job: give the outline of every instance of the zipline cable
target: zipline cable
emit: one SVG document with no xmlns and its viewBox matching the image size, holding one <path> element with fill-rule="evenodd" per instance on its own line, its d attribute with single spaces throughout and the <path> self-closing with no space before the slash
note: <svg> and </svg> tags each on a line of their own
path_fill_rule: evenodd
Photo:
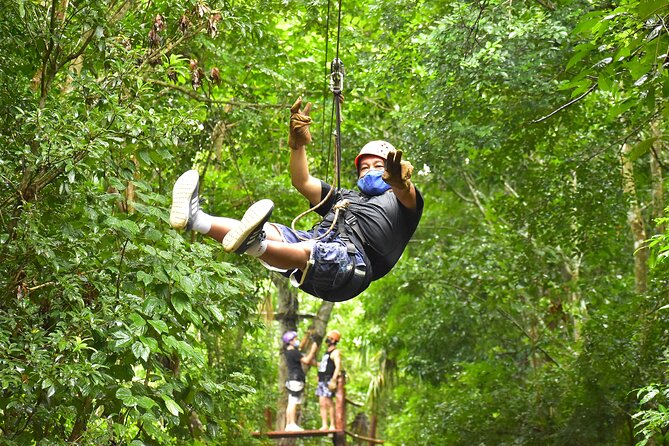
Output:
<svg viewBox="0 0 669 446">
<path fill-rule="evenodd" d="M 332 135 L 332 120 L 336 116 L 335 141 L 335 151 L 333 165 L 336 178 L 336 182 L 331 187 L 326 196 L 316 205 L 296 216 L 291 223 L 291 228 L 296 231 L 295 224 L 306 215 L 319 207 L 329 199 L 334 189 L 336 196 L 340 196 L 340 176 L 341 154 L 341 104 L 343 101 L 342 91 L 343 93 L 344 67 L 342 62 L 339 58 L 341 19 L 342 0 L 338 1 L 338 17 L 336 47 L 336 58 L 331 62 L 329 79 L 330 89 L 333 94 L 333 107 L 330 118 L 330 135 Z M 335 213 L 331 226 L 322 234 L 313 238 L 305 238 L 298 233 L 298 238 L 302 240 L 319 240 L 323 238 L 331 232 L 338 221 L 340 211 L 348 206 L 348 202 L 334 204 Z M 330 0 L 328 0 L 328 15 L 326 23 L 326 48 L 325 55 L 327 60 L 329 42 L 330 12 Z M 326 171 L 328 167 L 332 139 L 330 138 L 328 146 L 328 162 L 326 165 Z M 323 117 L 325 113 L 325 104 L 323 107 Z"/>
<path fill-rule="evenodd" d="M 323 97 L 322 116 L 321 121 L 323 124 L 321 132 L 321 148 L 323 149 L 325 145 L 324 141 L 325 139 L 325 121 L 326 104 L 328 96 L 326 92 L 328 88 L 328 55 L 329 51 L 330 17 L 330 0 L 328 0 L 326 22 L 325 45 L 325 52 L 323 64 L 324 71 L 323 76 L 324 87 L 323 90 Z M 331 146 L 331 137 L 328 141 L 328 146 L 325 169 L 326 175 L 326 181 L 329 170 L 329 165 Z M 332 110 L 331 112 L 330 126 L 329 135 L 332 131 Z"/>
</svg>

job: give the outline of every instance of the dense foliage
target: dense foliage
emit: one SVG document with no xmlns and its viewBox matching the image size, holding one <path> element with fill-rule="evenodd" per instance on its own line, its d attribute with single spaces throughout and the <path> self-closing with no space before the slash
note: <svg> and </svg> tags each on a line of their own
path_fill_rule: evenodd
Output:
<svg viewBox="0 0 669 446">
<path fill-rule="evenodd" d="M 528 2 L 365 0 L 343 3 L 339 40 L 336 4 L 324 1 L 112 0 L 0 0 L 0 297 L 0 444 L 260 444 L 249 433 L 264 427 L 266 414 L 277 410 L 278 324 L 264 321 L 277 297 L 267 272 L 248 259 L 225 255 L 217 244 L 201 236 L 173 231 L 167 223 L 171 186 L 181 171 L 196 167 L 202 174 L 201 190 L 208 213 L 235 217 L 258 198 L 270 197 L 277 203 L 273 218 L 286 224 L 307 205 L 291 187 L 287 171 L 287 109 L 298 94 L 315 103 L 311 160 L 314 175 L 333 180 L 326 67 L 337 51 L 346 65 L 342 181 L 345 188 L 353 185 L 352 157 L 366 140 L 384 138 L 405 151 L 427 204 L 421 225 L 397 268 L 354 301 L 336 305 L 329 325 L 342 331 L 350 397 L 367 404 L 355 411 L 379 422 L 376 435 L 392 445 L 464 444 L 657 445 L 669 442 L 669 385 L 666 380 L 668 332 L 664 176 L 669 165 L 665 135 L 669 86 L 669 6 L 662 0 Z M 318 415 L 310 390 L 303 423 L 316 426 Z M 300 313 L 316 312 L 320 301 L 300 294 Z"/>
</svg>

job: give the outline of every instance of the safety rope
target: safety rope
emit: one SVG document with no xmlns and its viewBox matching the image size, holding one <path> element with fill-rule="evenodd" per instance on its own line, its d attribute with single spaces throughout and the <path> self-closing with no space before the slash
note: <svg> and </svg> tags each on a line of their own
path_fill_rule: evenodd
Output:
<svg viewBox="0 0 669 446">
<path fill-rule="evenodd" d="M 333 165 L 336 178 L 336 183 L 331 186 L 327 194 L 319 203 L 296 216 L 291 223 L 291 228 L 296 231 L 295 225 L 298 221 L 311 212 L 317 209 L 331 197 L 334 190 L 339 197 L 340 191 L 341 139 L 341 104 L 343 101 L 343 95 L 344 67 L 343 63 L 339 58 L 340 35 L 341 25 L 341 14 L 342 0 L 338 1 L 338 17 L 336 45 L 336 55 L 330 66 L 330 72 L 329 79 L 330 89 L 333 94 L 333 105 L 334 113 L 331 113 L 330 128 L 330 134 L 332 134 L 332 118 L 336 116 L 335 123 L 335 149 Z M 346 209 L 349 203 L 345 199 L 342 203 L 341 199 L 334 207 L 335 211 L 334 219 L 326 232 L 316 237 L 310 238 L 303 237 L 298 233 L 298 238 L 303 241 L 310 240 L 320 240 L 326 236 L 331 232 L 338 221 L 339 214 L 342 209 Z M 326 25 L 326 48 L 325 55 L 327 61 L 329 40 L 330 14 L 330 0 L 328 0 L 328 14 Z M 328 148 L 328 163 L 330 153 L 331 139 Z M 323 117 L 325 113 L 325 106 L 323 106 Z"/>
</svg>

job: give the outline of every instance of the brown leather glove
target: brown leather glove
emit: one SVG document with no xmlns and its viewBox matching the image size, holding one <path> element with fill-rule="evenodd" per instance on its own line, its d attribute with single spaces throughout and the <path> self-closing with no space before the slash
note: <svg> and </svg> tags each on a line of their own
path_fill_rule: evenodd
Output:
<svg viewBox="0 0 669 446">
<path fill-rule="evenodd" d="M 413 171 L 413 167 L 409 162 L 401 160 L 403 152 L 399 150 L 389 152 L 385 161 L 385 170 L 382 176 L 383 180 L 392 187 L 395 187 L 401 189 L 406 189 L 410 188 L 410 180 Z"/>
<path fill-rule="evenodd" d="M 335 378 L 332 378 L 327 384 L 328 389 L 331 391 L 335 391 L 337 388 L 337 383 Z"/>
<path fill-rule="evenodd" d="M 302 103 L 302 99 L 300 96 L 295 102 L 291 108 L 290 125 L 290 131 L 288 144 L 292 149 L 296 149 L 300 147 L 305 146 L 310 143 L 312 139 L 309 128 L 312 122 L 310 115 L 309 117 L 312 105 L 309 101 L 301 112 L 300 109 Z"/>
</svg>

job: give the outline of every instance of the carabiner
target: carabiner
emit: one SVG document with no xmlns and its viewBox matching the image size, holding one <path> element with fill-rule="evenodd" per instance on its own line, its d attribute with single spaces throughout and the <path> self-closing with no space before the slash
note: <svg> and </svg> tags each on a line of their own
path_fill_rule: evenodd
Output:
<svg viewBox="0 0 669 446">
<path fill-rule="evenodd" d="M 331 63 L 330 88 L 334 94 L 341 94 L 343 91 L 344 78 L 345 74 L 343 62 L 339 59 L 335 58 Z"/>
</svg>

